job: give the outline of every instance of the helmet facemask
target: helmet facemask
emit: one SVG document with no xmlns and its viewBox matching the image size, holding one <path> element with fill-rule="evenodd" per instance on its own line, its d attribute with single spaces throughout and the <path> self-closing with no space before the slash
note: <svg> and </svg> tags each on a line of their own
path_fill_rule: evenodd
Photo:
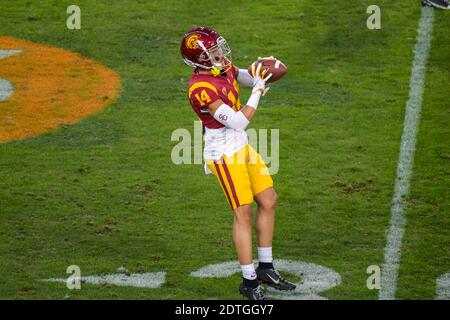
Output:
<svg viewBox="0 0 450 320">
<path fill-rule="evenodd" d="M 231 67 L 232 63 L 231 50 L 224 38 L 220 37 L 217 41 L 217 44 L 208 49 L 207 50 L 199 40 L 199 44 L 202 48 L 204 52 L 200 55 L 199 60 L 202 61 L 209 61 L 211 64 L 211 69 L 215 68 L 222 71 L 227 71 Z"/>
</svg>

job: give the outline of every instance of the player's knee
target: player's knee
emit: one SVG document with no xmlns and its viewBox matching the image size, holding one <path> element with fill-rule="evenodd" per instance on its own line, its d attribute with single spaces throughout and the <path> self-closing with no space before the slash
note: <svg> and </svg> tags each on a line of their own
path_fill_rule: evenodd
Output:
<svg viewBox="0 0 450 320">
<path fill-rule="evenodd" d="M 246 205 L 238 207 L 234 211 L 234 221 L 240 224 L 251 225 L 252 223 L 252 217 L 251 206 L 247 205 Z"/>
<path fill-rule="evenodd" d="M 277 195 L 274 190 L 273 192 L 268 193 L 264 198 L 259 201 L 259 206 L 267 210 L 273 210 L 276 208 L 277 202 Z"/>
<path fill-rule="evenodd" d="M 277 193 L 276 195 L 275 191 L 268 201 L 268 204 L 267 204 L 269 208 L 274 210 L 276 208 L 277 204 Z"/>
</svg>

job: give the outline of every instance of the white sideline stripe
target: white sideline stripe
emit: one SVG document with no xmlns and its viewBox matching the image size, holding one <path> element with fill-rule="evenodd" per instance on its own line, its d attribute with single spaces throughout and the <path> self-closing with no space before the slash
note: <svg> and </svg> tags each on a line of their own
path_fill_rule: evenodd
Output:
<svg viewBox="0 0 450 320">
<path fill-rule="evenodd" d="M 379 299 L 385 300 L 390 299 L 395 299 L 398 272 L 401 255 L 401 248 L 406 220 L 405 213 L 405 200 L 409 193 L 415 150 L 416 140 L 421 109 L 425 78 L 425 73 L 429 50 L 431 46 L 434 13 L 432 8 L 423 7 L 422 9 L 415 50 L 415 54 L 412 66 L 412 72 L 410 80 L 410 84 L 409 99 L 406 105 L 406 109 L 404 121 L 404 127 L 401 142 L 394 193 L 391 206 L 391 214 L 390 227 L 387 236 L 387 243 L 385 248 L 384 261 L 381 277 L 381 287 L 379 293 Z"/>
</svg>

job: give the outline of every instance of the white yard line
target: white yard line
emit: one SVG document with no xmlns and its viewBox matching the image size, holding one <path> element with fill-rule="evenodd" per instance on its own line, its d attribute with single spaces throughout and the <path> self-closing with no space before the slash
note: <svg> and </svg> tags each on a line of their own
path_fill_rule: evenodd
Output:
<svg viewBox="0 0 450 320">
<path fill-rule="evenodd" d="M 385 249 L 385 261 L 382 269 L 381 280 L 381 287 L 379 293 L 379 299 L 395 299 L 398 271 L 400 262 L 402 241 L 406 221 L 405 212 L 405 200 L 409 193 L 415 150 L 416 140 L 420 117 L 425 78 L 426 65 L 431 44 L 434 14 L 433 9 L 424 7 L 422 10 L 415 49 L 415 54 L 412 66 L 412 71 L 410 81 L 409 99 L 406 105 L 406 111 L 404 121 L 404 128 L 401 140 L 400 152 L 397 169 L 397 176 L 395 182 L 395 188 L 391 208 L 391 218 L 389 231 L 387 235 L 387 243 Z"/>
</svg>

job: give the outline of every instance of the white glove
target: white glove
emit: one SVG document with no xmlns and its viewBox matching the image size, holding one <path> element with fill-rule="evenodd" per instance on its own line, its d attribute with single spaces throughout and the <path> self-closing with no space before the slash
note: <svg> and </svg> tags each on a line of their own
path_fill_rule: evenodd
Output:
<svg viewBox="0 0 450 320">
<path fill-rule="evenodd" d="M 262 67 L 262 63 L 258 63 L 257 67 L 255 61 L 251 66 L 252 73 L 253 79 L 253 87 L 252 94 L 258 91 L 260 91 L 263 97 L 266 93 L 270 88 L 271 87 L 266 88 L 266 84 L 267 80 L 271 78 L 273 73 L 267 74 L 269 69 L 265 69 L 265 70 L 261 72 Z"/>
</svg>

